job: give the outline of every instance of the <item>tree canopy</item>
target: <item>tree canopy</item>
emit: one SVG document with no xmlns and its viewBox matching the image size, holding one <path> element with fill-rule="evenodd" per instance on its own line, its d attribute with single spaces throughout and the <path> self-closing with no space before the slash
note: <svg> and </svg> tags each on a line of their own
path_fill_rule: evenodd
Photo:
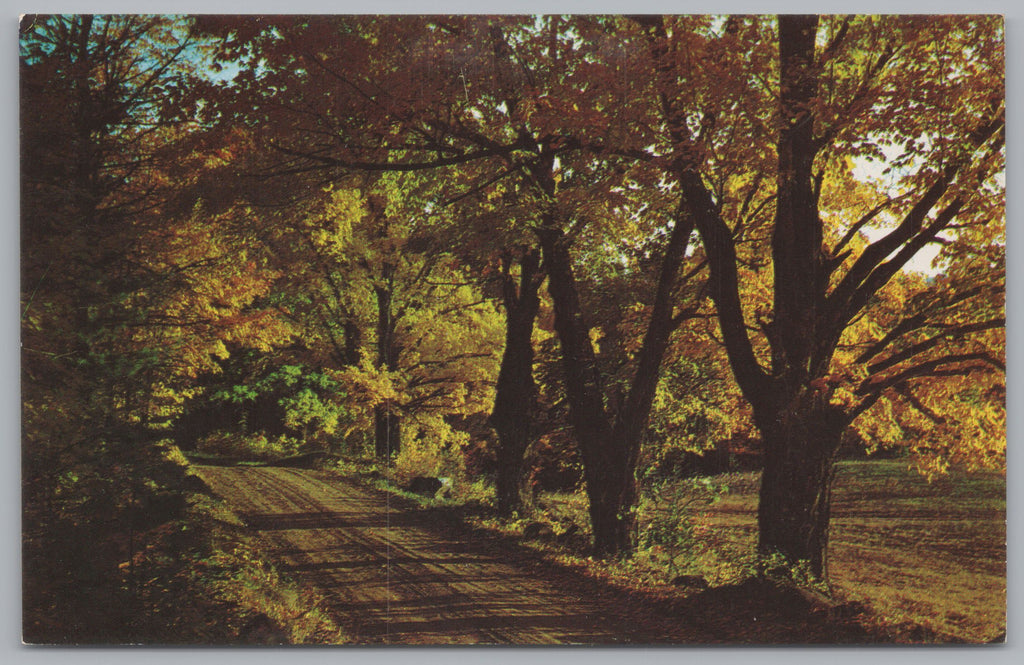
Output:
<svg viewBox="0 0 1024 665">
<path fill-rule="evenodd" d="M 1005 115 L 1003 22 L 993 16 L 32 16 L 21 27 L 22 193 L 22 370 L 26 530 L 44 540 L 63 524 L 93 524 L 92 510 L 128 517 L 167 444 L 223 454 L 368 453 L 405 478 L 432 474 L 490 486 L 502 513 L 527 510 L 538 467 L 579 458 L 598 556 L 628 555 L 635 547 L 638 482 L 706 449 L 751 449 L 763 467 L 759 514 L 760 548 L 826 573 L 830 494 L 835 463 L 849 446 L 907 456 L 925 473 L 1005 465 Z M 913 261 L 929 247 L 937 254 L 923 271 Z"/>
</svg>

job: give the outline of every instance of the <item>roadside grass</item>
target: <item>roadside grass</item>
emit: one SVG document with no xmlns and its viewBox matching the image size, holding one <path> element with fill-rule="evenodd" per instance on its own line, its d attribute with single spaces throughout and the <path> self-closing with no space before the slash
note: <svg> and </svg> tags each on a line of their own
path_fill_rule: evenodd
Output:
<svg viewBox="0 0 1024 665">
<path fill-rule="evenodd" d="M 210 542 L 208 553 L 193 562 L 192 578 L 198 591 L 213 599 L 222 609 L 214 618 L 220 625 L 222 635 L 209 641 L 235 644 L 342 644 L 349 641 L 323 608 L 324 600 L 320 595 L 284 577 L 262 557 L 258 543 L 246 533 L 240 520 L 219 500 L 205 496 L 198 496 L 192 506 L 196 520 L 203 524 Z"/>
<path fill-rule="evenodd" d="M 147 546 L 139 551 L 131 565 L 149 580 L 139 591 L 140 613 L 144 615 L 135 641 L 146 644 L 339 644 L 349 641 L 322 608 L 323 598 L 279 574 L 261 555 L 258 542 L 249 534 L 241 520 L 220 500 L 210 494 L 200 475 L 188 460 L 198 461 L 172 446 L 167 458 L 181 467 L 188 487 L 199 491 L 186 491 L 187 507 L 184 516 L 155 530 Z"/>
<path fill-rule="evenodd" d="M 191 584 L 201 597 L 210 599 L 216 608 L 197 620 L 216 623 L 218 633 L 205 636 L 201 642 L 235 644 L 343 644 L 351 641 L 323 609 L 324 599 L 318 594 L 281 575 L 261 554 L 259 543 L 247 531 L 244 524 L 222 501 L 206 492 L 190 494 L 188 522 L 195 533 L 197 555 L 193 557 L 189 570 Z M 178 451 L 179 461 L 188 474 L 202 478 L 202 474 L 189 464 L 229 464 L 241 466 L 261 466 L 266 463 L 192 452 L 186 456 Z"/>
<path fill-rule="evenodd" d="M 443 507 L 469 509 L 493 506 L 493 487 L 484 479 L 471 480 L 464 478 L 455 478 L 451 488 L 435 497 L 429 497 L 409 491 L 406 488 L 413 476 L 408 473 L 397 473 L 373 457 L 346 456 L 341 458 L 337 463 L 324 466 L 324 470 L 357 480 L 368 486 L 397 495 L 425 507 Z"/>
<path fill-rule="evenodd" d="M 22 630 L 25 642 L 37 644 L 85 644 L 210 645 L 340 643 L 349 641 L 321 609 L 322 599 L 282 577 L 261 557 L 259 545 L 233 513 L 214 496 L 179 449 L 168 445 L 163 452 L 162 491 L 181 500 L 160 512 L 161 503 L 149 507 L 152 524 L 144 529 L 111 529 L 102 536 L 79 530 L 55 542 L 64 549 L 47 549 L 27 540 Z M 87 556 L 76 560 L 69 553 L 80 551 L 106 553 L 107 557 Z M 77 540 L 91 537 L 99 546 L 92 549 Z M 86 579 L 80 570 L 97 571 Z M 113 538 L 130 539 L 130 547 Z"/>
<path fill-rule="evenodd" d="M 902 461 L 847 461 L 839 464 L 835 483 L 829 564 L 833 595 L 839 600 L 864 604 L 878 627 L 906 635 L 909 640 L 987 642 L 1005 634 L 1006 590 L 1006 534 L 1005 475 L 994 472 L 955 472 L 930 482 Z M 712 587 L 740 583 L 763 567 L 756 554 L 756 517 L 759 476 L 755 473 L 727 473 L 708 479 L 687 479 L 646 494 L 638 516 L 639 552 L 629 561 L 594 564 L 621 584 L 663 584 L 684 575 L 704 578 Z M 585 516 L 586 501 L 581 496 L 547 495 L 539 503 L 556 520 L 566 520 L 566 514 Z M 578 551 L 568 556 L 578 561 L 585 553 Z M 645 539 L 652 531 L 662 538 Z"/>
<path fill-rule="evenodd" d="M 860 621 L 901 642 L 987 642 L 1005 635 L 1006 589 L 1005 475 L 995 472 L 955 472 L 929 481 L 900 460 L 841 461 L 834 488 L 829 561 L 831 589 L 816 589 L 830 593 L 835 602 L 866 609 Z M 645 486 L 638 508 L 638 552 L 628 560 L 594 561 L 589 552 L 590 533 L 586 496 L 582 492 L 543 494 L 530 513 L 507 519 L 494 516 L 491 500 L 481 486 L 455 493 L 450 498 L 426 498 L 403 490 L 372 462 L 349 460 L 335 470 L 377 488 L 399 494 L 425 508 L 454 510 L 468 525 L 514 540 L 550 560 L 621 589 L 641 592 L 664 599 L 699 593 L 704 581 L 712 588 L 735 587 L 777 566 L 758 557 L 756 515 L 760 474 L 736 472 Z M 803 569 L 788 570 L 778 579 L 814 588 Z"/>
</svg>

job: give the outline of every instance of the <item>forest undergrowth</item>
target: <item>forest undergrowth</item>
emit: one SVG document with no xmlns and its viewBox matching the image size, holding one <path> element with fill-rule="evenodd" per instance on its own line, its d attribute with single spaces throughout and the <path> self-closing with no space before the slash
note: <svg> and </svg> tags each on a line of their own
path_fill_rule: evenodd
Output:
<svg viewBox="0 0 1024 665">
<path fill-rule="evenodd" d="M 258 542 L 223 502 L 207 493 L 176 448 L 167 448 L 166 461 L 179 472 L 164 479 L 164 490 L 184 498 L 181 510 L 157 526 L 132 534 L 132 547 L 126 553 L 117 551 L 117 537 L 105 532 L 103 540 L 115 543 L 115 547 L 90 546 L 84 535 L 70 530 L 57 542 L 27 539 L 24 551 L 26 569 L 23 611 L 23 641 L 32 644 L 113 644 L 182 645 L 344 643 L 348 639 L 320 608 L 321 597 L 283 577 L 265 557 Z M 72 549 L 83 556 L 71 556 Z"/>
</svg>

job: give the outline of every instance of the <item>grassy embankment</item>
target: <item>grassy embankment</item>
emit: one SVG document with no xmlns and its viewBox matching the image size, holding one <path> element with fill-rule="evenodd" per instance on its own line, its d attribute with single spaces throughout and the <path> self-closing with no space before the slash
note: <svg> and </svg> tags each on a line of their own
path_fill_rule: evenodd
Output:
<svg viewBox="0 0 1024 665">
<path fill-rule="evenodd" d="M 23 639 L 30 644 L 261 644 L 342 643 L 349 641 L 321 608 L 323 599 L 280 575 L 261 555 L 259 543 L 249 534 L 239 519 L 220 501 L 206 493 L 178 449 L 168 447 L 166 461 L 179 471 L 166 474 L 171 480 L 168 489 L 175 487 L 185 498 L 184 509 L 153 528 L 133 534 L 134 545 L 120 561 L 109 562 L 110 574 L 92 577 L 88 586 L 61 586 L 59 581 L 68 576 L 64 570 L 52 572 L 55 583 L 40 573 L 44 564 L 74 569 L 78 562 L 61 558 L 61 554 L 26 546 L 28 574 L 32 574 L 24 589 Z"/>
<path fill-rule="evenodd" d="M 350 641 L 323 609 L 323 598 L 318 594 L 281 575 L 272 564 L 265 559 L 259 544 L 247 532 L 238 518 L 217 499 L 201 496 L 194 506 L 194 518 L 199 521 L 207 544 L 205 555 L 194 559 L 190 568 L 194 591 L 214 599 L 209 605 L 213 612 L 196 618 L 198 622 L 219 624 L 216 631 L 198 643 L 261 644 L 341 644 Z"/>
</svg>

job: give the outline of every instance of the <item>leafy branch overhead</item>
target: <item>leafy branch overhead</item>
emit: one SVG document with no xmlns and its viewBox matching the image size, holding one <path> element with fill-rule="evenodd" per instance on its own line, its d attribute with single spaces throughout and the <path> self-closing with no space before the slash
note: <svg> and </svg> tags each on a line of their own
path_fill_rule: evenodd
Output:
<svg viewBox="0 0 1024 665">
<path fill-rule="evenodd" d="M 303 454 L 370 456 L 392 477 L 446 476 L 488 498 L 502 515 L 526 514 L 539 490 L 580 490 L 585 493 L 594 554 L 627 557 L 638 547 L 637 508 L 650 479 L 696 456 L 753 459 L 761 472 L 758 548 L 827 577 L 831 492 L 836 463 L 853 443 L 870 452 L 898 450 L 931 478 L 954 467 L 1005 469 L 1005 142 L 1004 25 L 994 16 L 515 16 L 160 16 L 25 16 L 21 26 L 21 323 L 26 537 L 40 566 L 62 529 L 96 527 L 96 575 L 112 581 L 135 547 L 136 506 L 166 492 L 151 478 L 172 443 L 194 454 L 266 460 Z"/>
</svg>

